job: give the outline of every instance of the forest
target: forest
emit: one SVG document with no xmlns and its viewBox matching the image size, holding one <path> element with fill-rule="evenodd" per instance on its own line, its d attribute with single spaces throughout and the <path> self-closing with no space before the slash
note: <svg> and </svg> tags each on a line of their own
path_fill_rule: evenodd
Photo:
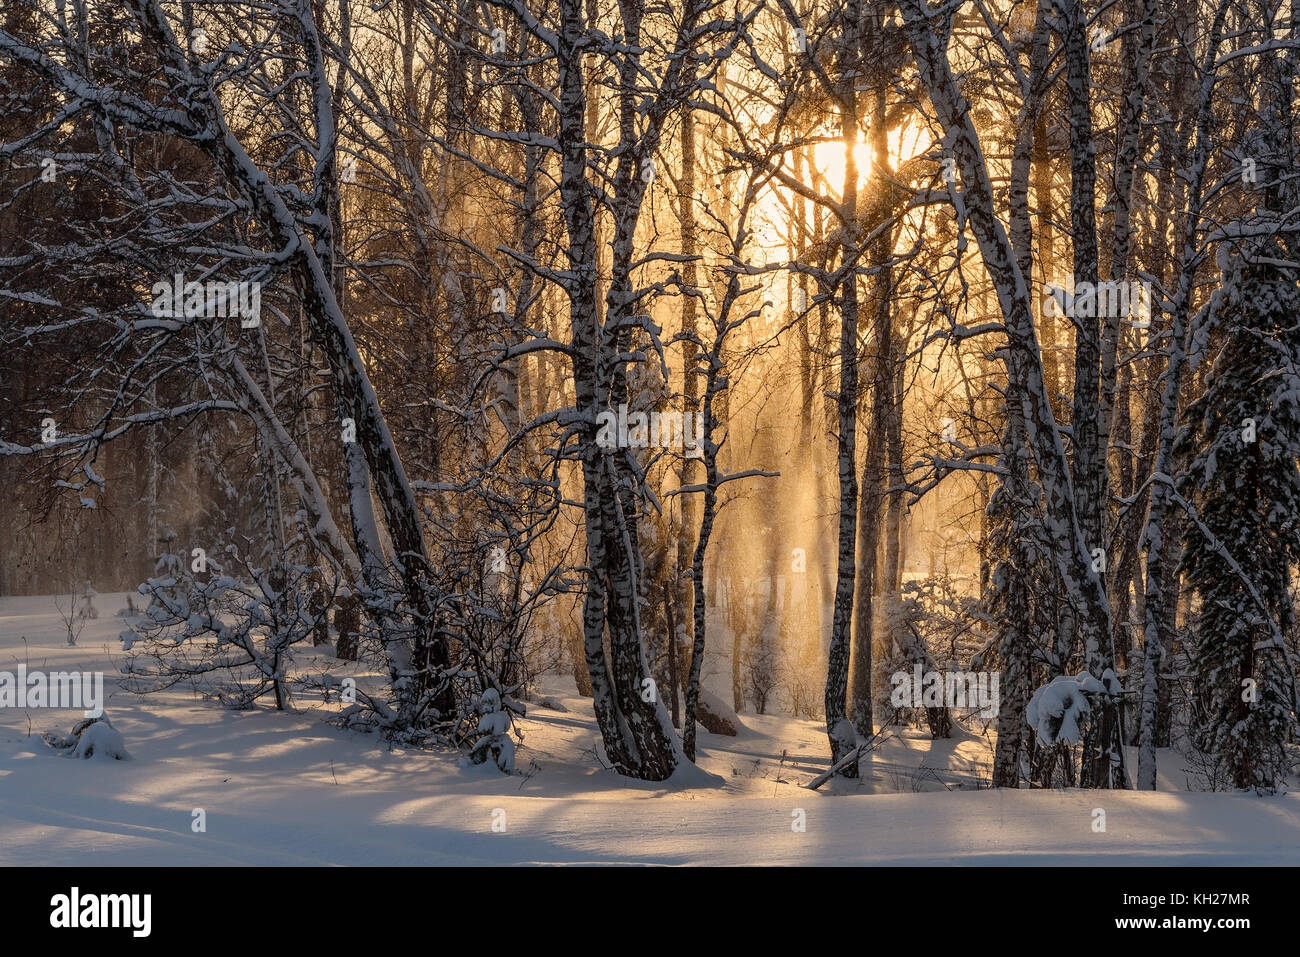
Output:
<svg viewBox="0 0 1300 957">
<path fill-rule="evenodd" d="M 1293 2 L 1248 0 L 5 0 L 0 23 L 0 596 L 53 596 L 73 633 L 97 595 L 126 593 L 111 629 L 122 690 L 149 702 L 187 688 L 214 709 L 289 711 L 326 700 L 328 722 L 347 733 L 524 775 L 525 729 L 561 681 L 594 717 L 584 764 L 625 781 L 695 783 L 699 755 L 771 716 L 816 724 L 819 754 L 800 784 L 851 791 L 890 736 L 985 742 L 979 787 L 1156 790 L 1175 766 L 1189 790 L 1273 793 L 1300 781 L 1294 569 L 1300 561 L 1300 132 L 1296 127 L 1300 26 Z"/>
</svg>

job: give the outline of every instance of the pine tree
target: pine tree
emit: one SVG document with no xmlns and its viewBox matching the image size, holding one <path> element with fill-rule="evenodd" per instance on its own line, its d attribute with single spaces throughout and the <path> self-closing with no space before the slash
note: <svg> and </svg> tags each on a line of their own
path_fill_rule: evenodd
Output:
<svg viewBox="0 0 1300 957">
<path fill-rule="evenodd" d="M 1296 374 L 1300 350 L 1300 290 L 1292 270 L 1278 264 L 1290 258 L 1276 244 L 1265 244 L 1256 252 L 1234 256 L 1226 268 L 1215 318 L 1222 342 L 1206 375 L 1204 394 L 1189 406 L 1178 453 L 1192 459 L 1178 486 L 1194 503 L 1200 520 L 1185 523 L 1183 568 L 1201 603 L 1193 628 L 1193 658 L 1205 711 L 1198 744 L 1212 756 L 1216 768 L 1238 788 L 1275 789 L 1286 772 L 1284 745 L 1294 725 L 1294 678 L 1278 625 L 1289 619 L 1288 565 L 1300 560 L 1300 375 Z"/>
<path fill-rule="evenodd" d="M 189 614 L 188 590 L 185 584 L 185 559 L 182 548 L 177 544 L 178 535 L 170 526 L 165 526 L 159 541 L 162 547 L 156 562 L 153 577 L 139 589 L 141 594 L 150 598 L 144 614 L 153 622 L 174 617 L 183 619 Z"/>
</svg>

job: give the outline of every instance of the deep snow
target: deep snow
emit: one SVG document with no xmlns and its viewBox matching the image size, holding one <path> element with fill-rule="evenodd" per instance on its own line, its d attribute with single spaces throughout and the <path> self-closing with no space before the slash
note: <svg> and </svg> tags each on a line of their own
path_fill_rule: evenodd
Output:
<svg viewBox="0 0 1300 957">
<path fill-rule="evenodd" d="M 591 707 L 565 678 L 542 681 L 541 694 L 566 710 L 531 705 L 516 756 L 520 774 L 505 777 L 491 766 L 469 766 L 452 753 L 389 750 L 378 737 L 338 730 L 321 721 L 337 705 L 299 698 L 297 712 L 229 711 L 181 690 L 142 699 L 117 689 L 124 595 L 97 595 L 98 619 L 89 622 L 75 647 L 68 647 L 52 598 L 0 598 L 0 671 L 28 668 L 104 670 L 108 712 L 132 761 L 61 758 L 41 740 L 40 731 L 67 733 L 80 715 L 73 711 L 0 709 L 0 864 L 353 864 L 390 865 L 519 863 L 780 864 L 922 863 L 1075 864 L 1300 864 L 1300 794 L 1272 797 L 1186 792 L 1175 755 L 1166 753 L 1159 793 L 976 790 L 987 781 L 991 742 L 974 734 L 933 746 L 919 731 L 897 734 L 864 764 L 864 782 L 815 792 L 800 787 L 827 766 L 825 735 L 818 722 L 744 713 L 738 739 L 701 734 L 701 765 L 719 781 L 705 788 L 631 782 L 599 768 Z M 204 811 L 206 832 L 191 830 L 196 808 Z M 1106 831 L 1093 830 L 1098 807 L 1106 813 Z M 806 831 L 793 830 L 802 809 Z M 358 681 L 381 680 L 361 670 Z"/>
</svg>

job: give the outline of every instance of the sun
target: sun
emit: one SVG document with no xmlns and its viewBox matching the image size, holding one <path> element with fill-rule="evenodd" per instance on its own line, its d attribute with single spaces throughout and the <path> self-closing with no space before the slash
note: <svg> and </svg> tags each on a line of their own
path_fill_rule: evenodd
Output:
<svg viewBox="0 0 1300 957">
<path fill-rule="evenodd" d="M 813 149 L 813 163 L 819 175 L 825 179 L 829 187 L 837 196 L 843 196 L 846 170 L 844 143 L 837 141 L 828 141 L 816 144 Z M 857 170 L 858 190 L 866 185 L 871 176 L 872 152 L 868 144 L 859 141 L 853 148 L 853 155 Z"/>
</svg>

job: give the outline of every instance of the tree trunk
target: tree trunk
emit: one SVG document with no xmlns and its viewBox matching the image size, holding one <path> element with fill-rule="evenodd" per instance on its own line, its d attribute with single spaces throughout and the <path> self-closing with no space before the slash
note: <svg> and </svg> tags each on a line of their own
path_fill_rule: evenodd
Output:
<svg viewBox="0 0 1300 957">
<path fill-rule="evenodd" d="M 836 396 L 839 497 L 835 595 L 825 694 L 825 721 L 834 765 L 857 747 L 856 730 L 847 715 L 847 692 L 854 593 L 858 487 L 855 457 L 858 397 L 857 342 L 859 305 L 856 272 L 847 266 L 857 258 L 857 126 L 856 70 L 860 54 L 858 34 L 861 11 L 860 0 L 848 0 L 844 23 L 844 49 L 839 90 L 845 166 L 840 250 L 841 268 L 846 271 L 840 289 L 839 389 Z M 857 778 L 856 762 L 850 762 L 840 772 L 845 778 Z"/>
</svg>

